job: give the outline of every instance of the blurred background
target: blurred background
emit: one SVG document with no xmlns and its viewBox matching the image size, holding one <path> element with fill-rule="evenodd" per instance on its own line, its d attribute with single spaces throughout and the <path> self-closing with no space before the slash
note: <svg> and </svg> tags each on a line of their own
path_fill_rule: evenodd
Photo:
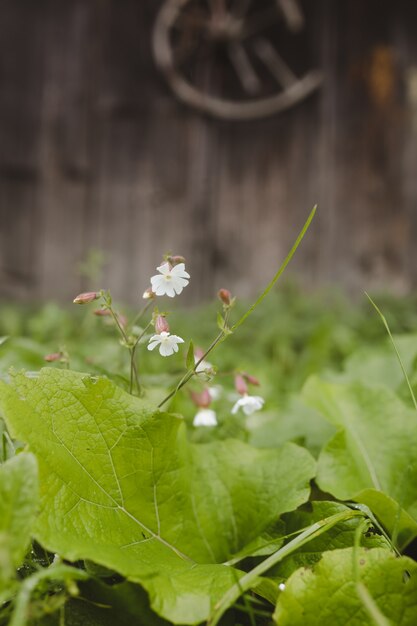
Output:
<svg viewBox="0 0 417 626">
<path fill-rule="evenodd" d="M 84 289 L 108 287 L 117 298 L 137 302 L 165 252 L 184 255 L 193 279 L 185 296 L 195 302 L 210 298 L 222 286 L 244 297 L 259 291 L 274 274 L 315 203 L 319 212 L 290 269 L 305 286 L 337 285 L 352 294 L 383 288 L 399 295 L 411 291 L 417 283 L 417 2 L 407 0 L 214 0 L 0 0 L 0 296 L 25 302 L 51 299 L 67 301 Z"/>
</svg>

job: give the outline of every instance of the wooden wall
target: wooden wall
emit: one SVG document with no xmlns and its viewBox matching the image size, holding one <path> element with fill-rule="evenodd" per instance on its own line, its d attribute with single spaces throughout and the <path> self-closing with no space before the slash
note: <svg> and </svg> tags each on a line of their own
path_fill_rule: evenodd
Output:
<svg viewBox="0 0 417 626">
<path fill-rule="evenodd" d="M 152 59 L 150 33 L 161 0 L 0 0 L 0 296 L 22 299 L 56 298 L 66 300 L 89 285 L 78 276 L 76 266 L 93 247 L 106 251 L 107 263 L 101 286 L 110 287 L 115 295 L 133 302 L 141 294 L 164 251 L 186 255 L 193 280 L 188 296 L 196 302 L 223 286 L 243 295 L 256 291 L 270 278 L 286 253 L 313 204 L 319 203 L 319 214 L 292 267 L 306 284 L 335 283 L 355 292 L 383 286 L 401 293 L 417 284 L 417 2 L 402 0 L 304 0 L 308 22 L 303 53 L 325 72 L 322 90 L 286 113 L 260 121 L 223 123 L 203 116 L 181 105 L 167 88 Z"/>
</svg>

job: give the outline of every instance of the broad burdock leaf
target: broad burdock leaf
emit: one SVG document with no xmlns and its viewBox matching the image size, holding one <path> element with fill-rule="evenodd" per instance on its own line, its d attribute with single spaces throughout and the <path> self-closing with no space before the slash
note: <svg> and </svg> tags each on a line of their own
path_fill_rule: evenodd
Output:
<svg viewBox="0 0 417 626">
<path fill-rule="evenodd" d="M 0 561 L 0 587 L 9 562 L 10 570 L 20 566 L 28 548 L 38 505 L 38 485 L 37 464 L 35 456 L 31 454 L 21 453 L 0 465 L 0 550 L 1 554 Z"/>
<path fill-rule="evenodd" d="M 12 434 L 27 442 L 38 458 L 40 470 L 41 509 L 36 528 L 36 537 L 42 545 L 70 560 L 90 559 L 142 584 L 148 591 L 153 609 L 174 623 L 193 624 L 207 619 L 214 604 L 240 575 L 238 571 L 222 563 L 252 541 L 283 513 L 294 509 L 308 499 L 310 479 L 314 476 L 315 464 L 308 452 L 290 443 L 277 450 L 256 450 L 245 444 L 233 441 L 196 446 L 187 441 L 184 421 L 178 416 L 148 409 L 140 399 L 131 396 L 104 378 L 95 379 L 72 372 L 45 368 L 36 381 L 19 374 L 13 378 L 10 385 L 0 384 L 0 403 Z"/>
<path fill-rule="evenodd" d="M 367 505 L 399 543 L 402 548 L 417 535 L 417 411 L 406 407 L 393 391 L 383 388 L 369 388 L 359 383 L 345 385 L 330 383 L 313 378 L 309 380 L 304 389 L 304 398 L 340 430 L 323 449 L 319 457 L 317 481 L 321 489 L 342 500 L 353 500 Z"/>
<path fill-rule="evenodd" d="M 389 624 L 397 626 L 415 626 L 417 622 L 417 563 L 406 557 L 397 558 L 388 550 L 377 548 L 371 550 L 347 548 L 324 553 L 322 559 L 313 569 L 300 568 L 288 579 L 284 591 L 280 594 L 274 616 L 275 622 L 281 626 L 350 626 L 375 626 L 376 622 L 370 616 L 358 592 L 358 583 L 365 586 L 380 613 L 387 618 Z"/>
</svg>

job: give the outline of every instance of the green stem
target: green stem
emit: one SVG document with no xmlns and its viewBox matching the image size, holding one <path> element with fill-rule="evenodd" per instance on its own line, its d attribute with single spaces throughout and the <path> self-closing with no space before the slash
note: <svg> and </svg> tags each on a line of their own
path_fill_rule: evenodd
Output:
<svg viewBox="0 0 417 626">
<path fill-rule="evenodd" d="M 198 359 L 193 368 L 187 371 L 185 375 L 181 378 L 179 382 L 173 391 L 172 391 L 159 403 L 158 408 L 160 408 L 168 401 L 175 396 L 178 391 L 196 374 L 198 367 L 222 340 L 226 336 L 231 332 L 228 329 L 227 325 L 230 314 L 230 310 L 228 309 L 225 314 L 224 323 L 224 329 L 217 336 L 210 345 L 204 354 Z"/>
<path fill-rule="evenodd" d="M 15 602 L 15 606 L 12 617 L 8 626 L 23 626 L 27 623 L 29 603 L 32 593 L 41 581 L 46 580 L 64 580 L 68 578 L 72 580 L 76 579 L 81 580 L 88 580 L 90 577 L 85 571 L 61 564 L 53 565 L 47 569 L 43 569 L 33 574 L 22 582 L 19 592 L 16 597 Z"/>
<path fill-rule="evenodd" d="M 133 387 L 133 379 L 135 378 L 138 395 L 141 395 L 141 385 L 139 380 L 137 368 L 135 358 L 136 349 L 140 341 L 144 336 L 151 325 L 153 320 L 150 320 L 147 325 L 143 330 L 136 340 L 132 348 L 130 348 L 131 365 L 130 388 L 130 392 L 132 395 Z"/>
<path fill-rule="evenodd" d="M 222 598 L 216 605 L 212 616 L 208 623 L 209 626 L 216 626 L 224 614 L 238 599 L 242 593 L 253 587 L 256 583 L 256 579 L 296 550 L 308 542 L 322 534 L 341 522 L 356 517 L 366 517 L 365 511 L 357 510 L 348 510 L 333 515 L 318 522 L 310 526 L 297 537 L 260 563 L 253 569 L 240 578 L 240 580 L 227 591 Z"/>
<path fill-rule="evenodd" d="M 281 276 L 294 255 L 306 233 L 313 219 L 318 206 L 314 206 L 290 251 L 276 274 L 255 302 L 237 322 L 226 332 L 226 317 L 230 311 L 226 311 L 225 322 L 225 329 L 219 334 L 199 361 L 195 364 L 194 368 L 186 373 L 175 388 L 158 406 L 159 409 L 168 401 L 195 375 L 198 365 L 220 344 L 225 340 L 228 335 L 234 332 L 247 318 L 262 301 L 266 296 Z"/>
<path fill-rule="evenodd" d="M 291 260 L 304 237 L 315 215 L 318 206 L 314 206 L 307 219 L 303 227 L 291 249 L 284 261 L 275 275 L 265 289 L 254 303 L 238 321 L 232 326 L 231 330 L 232 332 L 238 328 L 264 299 L 281 276 Z"/>
<path fill-rule="evenodd" d="M 131 327 L 135 326 L 138 322 L 152 305 L 154 304 L 153 299 L 152 297 L 147 303 L 138 313 L 134 319 L 131 324 Z"/>
</svg>

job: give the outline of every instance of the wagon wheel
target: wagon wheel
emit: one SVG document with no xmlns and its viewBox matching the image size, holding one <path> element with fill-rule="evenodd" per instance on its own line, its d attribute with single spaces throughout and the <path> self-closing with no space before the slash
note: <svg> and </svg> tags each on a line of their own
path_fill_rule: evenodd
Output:
<svg viewBox="0 0 417 626">
<path fill-rule="evenodd" d="M 323 78 L 320 71 L 299 69 L 296 73 L 278 51 L 277 46 L 282 39 L 289 39 L 292 47 L 300 45 L 300 34 L 306 23 L 297 0 L 165 0 L 156 19 L 153 37 L 153 50 L 157 65 L 164 74 L 172 90 L 181 101 L 201 111 L 216 117 L 231 120 L 244 120 L 264 117 L 278 113 L 298 103 L 319 87 Z"/>
</svg>

